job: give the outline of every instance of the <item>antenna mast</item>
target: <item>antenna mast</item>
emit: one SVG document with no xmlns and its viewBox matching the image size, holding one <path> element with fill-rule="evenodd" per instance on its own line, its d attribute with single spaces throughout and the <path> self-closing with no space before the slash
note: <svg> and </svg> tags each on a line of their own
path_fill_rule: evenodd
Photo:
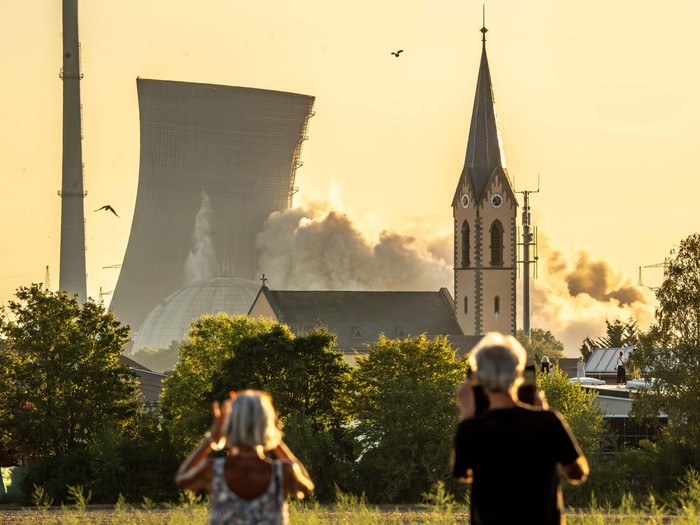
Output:
<svg viewBox="0 0 700 525">
<path fill-rule="evenodd" d="M 515 192 L 523 194 L 524 200 L 522 216 L 522 242 L 518 244 L 523 247 L 523 256 L 522 260 L 518 262 L 523 264 L 523 332 L 529 337 L 531 331 L 530 320 L 530 265 L 535 263 L 535 278 L 538 258 L 537 251 L 537 231 L 535 227 L 535 233 L 533 236 L 531 225 L 531 217 L 529 199 L 531 193 L 539 193 L 540 189 L 539 174 L 537 190 L 524 190 Z M 532 261 L 530 257 L 530 249 L 531 245 L 534 249 L 534 256 Z"/>
</svg>

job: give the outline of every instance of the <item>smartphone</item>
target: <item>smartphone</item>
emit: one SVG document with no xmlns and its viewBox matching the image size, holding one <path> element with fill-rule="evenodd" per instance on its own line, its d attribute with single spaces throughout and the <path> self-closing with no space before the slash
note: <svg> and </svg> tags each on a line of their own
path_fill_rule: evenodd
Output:
<svg viewBox="0 0 700 525">
<path fill-rule="evenodd" d="M 523 381 L 518 389 L 518 398 L 522 403 L 534 405 L 535 401 L 535 395 L 537 390 L 536 381 L 536 367 L 534 364 L 526 365 L 526 366 L 523 372 Z"/>
<path fill-rule="evenodd" d="M 474 394 L 475 404 L 475 416 L 479 416 L 487 411 L 489 407 L 489 399 L 482 385 L 478 381 L 478 379 L 470 368 L 467 373 L 467 377 L 470 381 L 471 386 Z"/>
</svg>

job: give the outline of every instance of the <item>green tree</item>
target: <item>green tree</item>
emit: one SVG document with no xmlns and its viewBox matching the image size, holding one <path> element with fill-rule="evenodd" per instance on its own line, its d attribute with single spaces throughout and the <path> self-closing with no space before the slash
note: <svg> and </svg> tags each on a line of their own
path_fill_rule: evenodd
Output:
<svg viewBox="0 0 700 525">
<path fill-rule="evenodd" d="M 672 254 L 667 266 L 663 283 L 656 292 L 658 303 L 655 322 L 642 339 L 634 354 L 634 362 L 647 378 L 653 378 L 650 387 L 642 392 L 635 401 L 634 410 L 637 415 L 654 418 L 661 413 L 667 414 L 669 419 L 668 431 L 675 442 L 688 451 L 696 468 L 700 463 L 700 413 L 697 409 L 697 401 L 700 397 L 700 234 L 694 234 L 681 241 L 677 254 Z"/>
<path fill-rule="evenodd" d="M 199 440 L 210 423 L 212 399 L 225 399 L 231 390 L 258 389 L 269 392 L 285 429 L 287 441 L 303 462 L 316 482 L 316 497 L 328 500 L 334 493 L 334 484 L 342 485 L 352 462 L 352 448 L 344 426 L 347 419 L 341 392 L 345 391 L 349 368 L 340 352 L 335 349 L 335 336 L 323 328 L 295 336 L 285 325 L 266 320 L 258 320 L 245 317 L 231 317 L 221 314 L 201 318 L 193 324 L 190 341 L 182 347 L 179 361 L 172 376 L 166 380 L 166 386 L 162 396 L 164 423 L 173 435 L 178 452 L 182 455 Z"/>
<path fill-rule="evenodd" d="M 606 335 L 602 336 L 595 340 L 586 337 L 582 343 L 580 351 L 586 361 L 596 348 L 620 348 L 628 346 L 636 346 L 639 340 L 640 332 L 636 321 L 630 319 L 626 322 L 616 318 L 612 322 L 606 319 Z"/>
<path fill-rule="evenodd" d="M 607 431 L 602 410 L 596 401 L 597 394 L 583 387 L 577 383 L 570 382 L 567 376 L 558 368 L 554 368 L 549 374 L 539 374 L 538 379 L 538 388 L 543 391 L 550 407 L 558 411 L 565 417 L 585 454 L 590 458 L 597 453 L 601 445 L 603 438 Z"/>
<path fill-rule="evenodd" d="M 466 362 L 456 361 L 454 351 L 443 336 L 432 340 L 423 335 L 416 338 L 389 340 L 382 336 L 376 343 L 370 346 L 367 354 L 359 357 L 351 374 L 350 389 L 345 399 L 352 416 L 358 452 L 358 473 L 360 488 L 371 499 L 384 502 L 408 502 L 419 501 L 422 493 L 428 493 L 437 481 L 451 479 L 448 461 L 453 442 L 458 412 L 455 400 L 455 389 L 466 375 Z"/>
<path fill-rule="evenodd" d="M 100 429 L 110 424 L 122 426 L 132 420 L 141 403 L 135 375 L 117 361 L 123 347 L 128 340 L 128 327 L 123 326 L 100 305 L 90 300 L 80 306 L 75 297 L 43 290 L 40 285 L 19 288 L 16 294 L 17 301 L 9 301 L 10 316 L 0 319 L 0 336 L 6 344 L 0 351 L 0 433 L 6 446 L 30 457 L 64 456 L 86 444 Z"/>
<path fill-rule="evenodd" d="M 550 358 L 559 358 L 564 357 L 564 344 L 560 341 L 548 330 L 537 328 L 531 328 L 530 337 L 521 330 L 517 330 L 516 334 L 516 338 L 525 349 L 529 358 L 541 357 L 546 356 Z"/>
<path fill-rule="evenodd" d="M 201 317 L 192 323 L 188 340 L 180 349 L 179 359 L 171 376 L 166 378 L 161 396 L 161 407 L 163 415 L 163 423 L 170 433 L 176 450 L 180 455 L 184 454 L 197 443 L 211 422 L 211 404 L 214 399 L 214 380 L 220 373 L 226 360 L 234 357 L 239 344 L 248 337 L 271 330 L 275 323 L 268 319 L 253 319 L 246 316 L 231 316 L 221 313 L 215 316 L 207 315 Z"/>
</svg>

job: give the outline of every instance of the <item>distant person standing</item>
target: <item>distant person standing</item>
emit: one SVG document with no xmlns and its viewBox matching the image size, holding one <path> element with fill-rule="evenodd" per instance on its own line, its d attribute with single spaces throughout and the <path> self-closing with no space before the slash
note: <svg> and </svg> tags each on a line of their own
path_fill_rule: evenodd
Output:
<svg viewBox="0 0 700 525">
<path fill-rule="evenodd" d="M 546 355 L 542 357 L 541 362 L 541 373 L 549 373 L 551 369 L 551 364 L 549 361 L 548 355 L 547 357 Z"/>
<path fill-rule="evenodd" d="M 583 356 L 581 356 L 577 364 L 577 378 L 581 378 L 585 377 L 585 364 L 583 358 Z"/>
<path fill-rule="evenodd" d="M 618 385 L 626 383 L 626 376 L 625 363 L 626 361 L 624 357 L 624 353 L 621 349 L 616 361 L 617 367 L 617 379 L 616 381 Z"/>
</svg>

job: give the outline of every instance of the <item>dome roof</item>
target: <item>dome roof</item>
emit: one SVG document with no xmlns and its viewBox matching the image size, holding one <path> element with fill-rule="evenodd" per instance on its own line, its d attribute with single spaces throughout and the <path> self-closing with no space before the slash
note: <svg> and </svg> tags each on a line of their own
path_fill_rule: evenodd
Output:
<svg viewBox="0 0 700 525">
<path fill-rule="evenodd" d="M 178 290 L 166 298 L 148 314 L 139 330 L 134 336 L 134 343 L 132 353 L 145 348 L 168 348 L 173 341 L 187 340 L 191 321 L 205 314 L 216 314 L 222 312 L 231 315 L 243 315 L 247 314 L 260 288 L 259 283 L 235 277 L 218 277 L 192 283 Z"/>
</svg>

